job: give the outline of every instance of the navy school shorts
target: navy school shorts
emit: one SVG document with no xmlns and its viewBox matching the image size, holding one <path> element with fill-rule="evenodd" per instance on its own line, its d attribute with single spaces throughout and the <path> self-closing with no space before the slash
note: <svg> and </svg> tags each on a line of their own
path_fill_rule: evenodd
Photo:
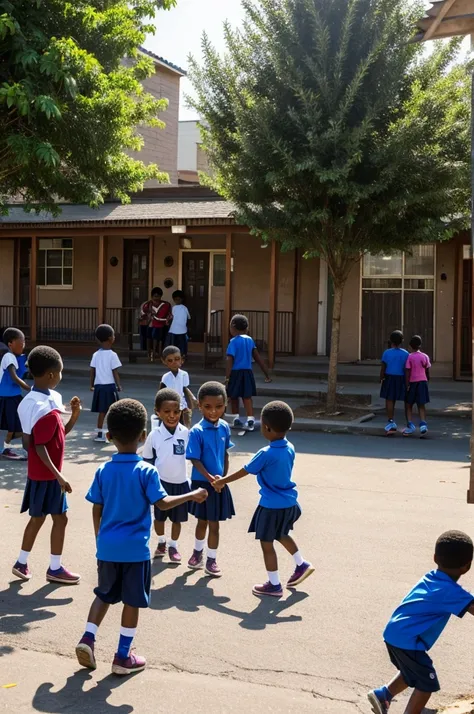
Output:
<svg viewBox="0 0 474 714">
<path fill-rule="evenodd" d="M 145 608 L 149 607 L 151 588 L 151 560 L 130 563 L 105 561 L 97 560 L 98 572 L 98 585 L 94 590 L 95 595 L 104 603 L 111 604 L 121 603 L 137 608 Z"/>
<path fill-rule="evenodd" d="M 420 650 L 407 650 L 398 648 L 386 643 L 386 646 L 392 663 L 400 672 L 408 687 L 416 689 L 423 692 L 432 693 L 436 692 L 440 690 L 440 686 L 437 674 L 434 668 L 433 663 L 427 652 Z"/>
</svg>

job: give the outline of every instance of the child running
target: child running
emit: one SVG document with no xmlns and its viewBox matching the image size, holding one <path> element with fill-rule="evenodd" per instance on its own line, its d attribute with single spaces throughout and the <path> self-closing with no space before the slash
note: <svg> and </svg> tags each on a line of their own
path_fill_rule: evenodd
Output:
<svg viewBox="0 0 474 714">
<path fill-rule="evenodd" d="M 188 338 L 187 334 L 188 330 L 188 324 L 191 318 L 187 307 L 183 304 L 184 300 L 184 294 L 180 289 L 172 293 L 173 300 L 175 304 L 172 309 L 172 322 L 166 340 L 166 345 L 173 345 L 179 348 L 184 359 L 187 355 Z"/>
<path fill-rule="evenodd" d="M 230 332 L 232 336 L 227 349 L 226 376 L 227 395 L 231 402 L 232 414 L 235 415 L 233 425 L 238 428 L 246 426 L 248 430 L 253 430 L 255 426 L 252 397 L 256 396 L 256 385 L 252 367 L 252 358 L 257 363 L 264 374 L 267 383 L 272 381 L 262 359 L 252 338 L 247 334 L 249 325 L 247 317 L 243 315 L 235 315 L 232 319 L 230 325 Z M 246 424 L 239 418 L 239 399 L 242 399 L 247 418 Z"/>
<path fill-rule="evenodd" d="M 119 399 L 118 392 L 122 391 L 118 369 L 122 364 L 118 356 L 112 349 L 115 339 L 114 329 L 109 324 L 102 324 L 97 327 L 95 334 L 97 340 L 102 347 L 94 353 L 90 365 L 90 388 L 93 393 L 91 412 L 98 413 L 97 426 L 97 435 L 94 439 L 95 442 L 103 443 L 107 441 L 104 428 L 104 423 L 109 407 Z"/>
<path fill-rule="evenodd" d="M 408 356 L 408 352 L 401 347 L 403 340 L 403 335 L 401 331 L 397 330 L 390 335 L 390 347 L 383 352 L 381 371 L 380 375 L 381 387 L 380 397 L 385 399 L 388 422 L 385 427 L 385 431 L 387 435 L 397 432 L 397 425 L 394 420 L 395 405 L 397 401 L 405 401 L 406 392 L 405 385 L 405 367 Z"/>
<path fill-rule="evenodd" d="M 195 534 L 195 544 L 193 553 L 187 564 L 192 569 L 203 568 L 203 552 L 206 541 L 206 533 L 209 528 L 207 544 L 207 557 L 205 571 L 210 576 L 219 577 L 223 574 L 217 563 L 217 551 L 219 543 L 219 523 L 231 518 L 235 513 L 234 506 L 230 490 L 227 485 L 218 493 L 212 486 L 213 482 L 227 474 L 229 462 L 228 450 L 234 446 L 230 439 L 230 426 L 222 419 L 226 406 L 226 394 L 224 386 L 217 382 L 206 382 L 198 391 L 198 405 L 203 417 L 190 431 L 186 456 L 192 463 L 192 488 L 205 487 L 209 497 L 205 503 L 190 503 L 190 512 L 198 519 Z"/>
<path fill-rule="evenodd" d="M 34 385 L 30 394 L 19 407 L 20 418 L 28 440 L 28 474 L 21 512 L 29 511 L 30 519 L 25 529 L 19 557 L 12 570 L 13 575 L 27 582 L 32 576 L 28 564 L 28 560 L 38 534 L 48 514 L 52 519 L 50 564 L 45 580 L 70 585 L 80 582 L 80 575 L 70 572 L 61 562 L 68 519 L 66 513 L 68 507 L 66 493 L 72 493 L 71 485 L 62 474 L 66 435 L 72 430 L 79 416 L 81 407 L 78 396 L 71 399 L 71 416 L 65 428 L 61 418 L 61 399 L 57 392 L 51 393 L 61 380 L 63 366 L 61 357 L 57 351 L 47 346 L 37 346 L 29 355 L 29 370 L 34 378 Z"/>
<path fill-rule="evenodd" d="M 164 374 L 161 379 L 160 389 L 167 388 L 174 390 L 180 395 L 181 423 L 189 429 L 191 426 L 192 414 L 195 398 L 189 388 L 190 382 L 188 372 L 181 369 L 183 363 L 183 359 L 179 348 L 175 346 L 169 346 L 164 349 L 162 356 L 162 362 L 170 371 Z"/>
<path fill-rule="evenodd" d="M 15 328 L 7 328 L 3 334 L 3 341 L 8 350 L 3 356 L 0 362 L 0 430 L 7 431 L 3 446 L 2 455 L 5 459 L 16 460 L 23 460 L 27 454 L 21 449 L 14 449 L 11 442 L 15 438 L 21 437 L 22 431 L 20 420 L 18 414 L 18 408 L 22 399 L 21 390 L 30 391 L 30 387 L 23 379 L 26 369 L 26 358 L 23 354 L 25 346 L 25 337 L 22 331 Z"/>
<path fill-rule="evenodd" d="M 244 468 L 233 474 L 213 482 L 214 489 L 219 493 L 229 483 L 240 479 L 250 474 L 255 475 L 260 488 L 260 500 L 249 527 L 249 533 L 255 533 L 255 539 L 260 540 L 265 564 L 269 580 L 265 583 L 255 585 L 252 591 L 256 596 L 282 597 L 283 591 L 278 570 L 278 562 L 274 544 L 275 539 L 293 556 L 296 568 L 287 583 L 287 587 L 296 587 L 314 572 L 313 566 L 303 558 L 296 543 L 289 534 L 302 513 L 297 500 L 298 494 L 292 476 L 295 457 L 294 447 L 286 438 L 287 433 L 291 428 L 293 421 L 293 412 L 285 402 L 274 401 L 266 405 L 261 414 L 261 433 L 271 443 L 259 451 Z"/>
<path fill-rule="evenodd" d="M 148 608 L 151 588 L 150 538 L 151 520 L 150 504 L 167 511 L 190 501 L 201 503 L 207 498 L 207 492 L 201 488 L 180 496 L 169 496 L 162 487 L 155 467 L 145 462 L 137 453 L 137 448 L 146 438 L 147 413 L 142 404 L 132 399 L 124 399 L 111 406 L 108 418 L 108 437 L 118 450 L 111 460 L 99 468 L 86 498 L 93 504 L 93 518 L 97 547 L 98 571 L 98 585 L 94 590 L 96 597 L 91 606 L 84 634 L 76 648 L 77 659 L 81 665 L 92 669 L 96 668 L 94 648 L 97 631 L 111 604 L 123 603 L 119 643 L 112 665 L 112 673 L 125 675 L 144 670 L 147 661 L 130 650 L 137 628 L 140 608 Z"/>
<path fill-rule="evenodd" d="M 432 694 L 440 689 L 437 673 L 427 652 L 437 641 L 447 624 L 451 615 L 461 618 L 467 613 L 474 615 L 474 596 L 458 585 L 458 579 L 470 570 L 473 557 L 473 543 L 470 537 L 462 532 L 453 530 L 444 533 L 437 540 L 434 557 L 437 568 L 427 573 L 408 594 L 393 614 L 384 632 L 384 638 L 391 662 L 399 672 L 390 683 L 368 693 L 368 698 L 375 714 L 387 714 L 393 698 L 408 688 L 414 689 L 405 712 L 407 714 L 422 714 Z"/>
<path fill-rule="evenodd" d="M 423 436 L 427 434 L 428 430 L 426 419 L 426 405 L 430 400 L 429 395 L 428 382 L 430 378 L 430 371 L 431 365 L 429 357 L 425 353 L 421 352 L 422 340 L 420 336 L 416 335 L 409 342 L 411 350 L 405 366 L 406 384 L 406 400 L 407 426 L 403 433 L 406 437 L 416 432 L 416 428 L 413 422 L 413 405 L 417 404 L 420 420 L 420 434 Z"/>
<path fill-rule="evenodd" d="M 148 435 L 142 454 L 143 458 L 157 468 L 162 486 L 169 496 L 180 496 L 188 494 L 191 490 L 187 472 L 186 451 L 189 435 L 188 429 L 180 423 L 181 413 L 181 397 L 175 390 L 165 388 L 160 390 L 155 397 L 155 413 L 160 421 L 160 426 Z M 165 556 L 166 551 L 165 523 L 168 517 L 171 522 L 171 538 L 168 543 L 168 556 L 171 563 L 180 563 L 182 558 L 178 550 L 178 541 L 181 531 L 181 524 L 188 521 L 188 507 L 186 503 L 166 511 L 155 506 L 154 515 L 154 526 L 158 539 L 158 545 L 154 557 L 161 558 Z"/>
</svg>

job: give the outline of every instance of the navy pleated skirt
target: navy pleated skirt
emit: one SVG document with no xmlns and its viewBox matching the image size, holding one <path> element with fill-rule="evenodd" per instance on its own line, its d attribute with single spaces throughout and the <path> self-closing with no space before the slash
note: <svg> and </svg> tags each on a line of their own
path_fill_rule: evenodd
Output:
<svg viewBox="0 0 474 714">
<path fill-rule="evenodd" d="M 65 512 L 68 508 L 67 498 L 65 493 L 63 493 L 59 484 L 56 479 L 48 481 L 35 481 L 28 478 L 23 498 L 21 509 L 21 513 L 28 511 L 31 517 L 43 517 L 47 515 L 59 515 Z"/>
<path fill-rule="evenodd" d="M 166 511 L 162 511 L 156 505 L 154 508 L 154 516 L 156 521 L 164 522 L 169 518 L 171 522 L 176 523 L 186 522 L 188 519 L 189 508 L 188 510 L 188 502 Z M 191 489 L 188 481 L 178 484 L 171 483 L 161 480 L 161 484 L 169 496 L 181 496 L 190 492 Z"/>
<path fill-rule="evenodd" d="M 189 504 L 189 512 L 197 518 L 202 520 L 213 521 L 223 521 L 231 518 L 235 515 L 235 511 L 231 491 L 227 485 L 222 489 L 221 493 L 217 493 L 211 484 L 206 481 L 193 480 L 191 484 L 191 489 L 204 488 L 208 491 L 208 497 L 206 501 L 202 503 L 197 503 L 192 500 Z"/>
<path fill-rule="evenodd" d="M 398 401 L 405 401 L 406 391 L 405 376 L 397 375 L 386 375 L 384 380 L 381 386 L 380 397 L 386 400 L 395 402 Z"/>
<path fill-rule="evenodd" d="M 119 396 L 117 390 L 116 384 L 107 384 L 105 385 L 96 385 L 94 389 L 91 412 L 100 413 L 106 413 L 112 405 L 119 400 Z"/>
<path fill-rule="evenodd" d="M 168 346 L 173 346 L 177 347 L 180 351 L 182 356 L 186 356 L 188 349 L 188 338 L 187 334 L 176 334 L 169 332 L 166 338 L 165 345 Z"/>
<path fill-rule="evenodd" d="M 422 406 L 430 402 L 429 390 L 427 381 L 416 382 L 410 383 L 410 386 L 406 396 L 406 402 L 411 405 L 420 405 Z"/>
<path fill-rule="evenodd" d="M 258 506 L 254 514 L 248 530 L 249 533 L 255 533 L 255 539 L 263 541 L 272 542 L 288 535 L 301 515 L 301 510 L 298 504 L 291 507 L 279 509 L 274 509 Z"/>
<path fill-rule="evenodd" d="M 0 430 L 4 430 L 10 432 L 21 433 L 22 429 L 20 420 L 18 416 L 18 407 L 22 399 L 21 395 L 6 397 L 0 397 Z"/>
<path fill-rule="evenodd" d="M 255 379 L 252 369 L 242 369 L 240 370 L 232 370 L 227 388 L 227 394 L 229 399 L 245 399 L 254 397 L 257 393 Z"/>
</svg>

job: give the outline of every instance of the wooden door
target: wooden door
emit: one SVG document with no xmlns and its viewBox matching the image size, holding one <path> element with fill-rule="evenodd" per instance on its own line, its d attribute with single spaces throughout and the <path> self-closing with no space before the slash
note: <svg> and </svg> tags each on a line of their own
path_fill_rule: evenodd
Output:
<svg viewBox="0 0 474 714">
<path fill-rule="evenodd" d="M 472 372 L 472 261 L 465 258 L 462 262 L 462 272 L 461 315 L 460 328 L 461 332 L 460 339 L 460 370 L 463 377 L 471 376 Z"/>
<path fill-rule="evenodd" d="M 402 328 L 401 301 L 401 292 L 391 291 L 385 291 L 363 290 L 362 299 L 362 313 L 361 360 L 379 360 L 382 354 L 387 347 L 388 339 L 392 331 Z"/>
<path fill-rule="evenodd" d="M 189 338 L 194 341 L 198 342 L 202 342 L 204 338 L 204 334 L 207 330 L 207 326 L 209 303 L 209 275 L 210 257 L 208 252 L 184 252 L 182 263 L 182 288 L 185 295 L 185 301 L 190 313 L 191 319 L 188 330 Z"/>
<path fill-rule="evenodd" d="M 124 271 L 123 294 L 123 306 L 137 308 L 148 299 L 151 286 L 149 286 L 149 240 L 124 239 Z"/>
</svg>

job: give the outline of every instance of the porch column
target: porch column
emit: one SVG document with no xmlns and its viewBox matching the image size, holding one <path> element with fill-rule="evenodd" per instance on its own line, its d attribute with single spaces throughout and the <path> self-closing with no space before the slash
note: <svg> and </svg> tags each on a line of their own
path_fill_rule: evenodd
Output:
<svg viewBox="0 0 474 714">
<path fill-rule="evenodd" d="M 225 354 L 229 340 L 229 328 L 232 312 L 232 233 L 228 232 L 226 235 L 226 259 L 225 282 L 224 315 L 223 316 L 222 337 L 223 350 Z"/>
<path fill-rule="evenodd" d="M 148 267 L 149 271 L 148 280 L 148 285 L 147 300 L 152 289 L 154 285 L 154 272 L 155 236 L 149 236 L 149 246 Z"/>
<path fill-rule="evenodd" d="M 270 284 L 269 324 L 268 333 L 268 362 L 270 369 L 274 369 L 276 349 L 277 308 L 278 296 L 278 265 L 279 247 L 277 241 L 272 241 L 271 246 Z"/>
<path fill-rule="evenodd" d="M 30 330 L 30 339 L 33 344 L 37 341 L 37 258 L 38 240 L 36 236 L 32 236 L 31 239 L 30 264 L 29 279 L 30 283 L 29 287 Z"/>
<path fill-rule="evenodd" d="M 99 238 L 98 261 L 98 300 L 97 304 L 98 308 L 98 323 L 102 324 L 106 322 L 107 285 L 107 237 L 102 235 Z"/>
</svg>

